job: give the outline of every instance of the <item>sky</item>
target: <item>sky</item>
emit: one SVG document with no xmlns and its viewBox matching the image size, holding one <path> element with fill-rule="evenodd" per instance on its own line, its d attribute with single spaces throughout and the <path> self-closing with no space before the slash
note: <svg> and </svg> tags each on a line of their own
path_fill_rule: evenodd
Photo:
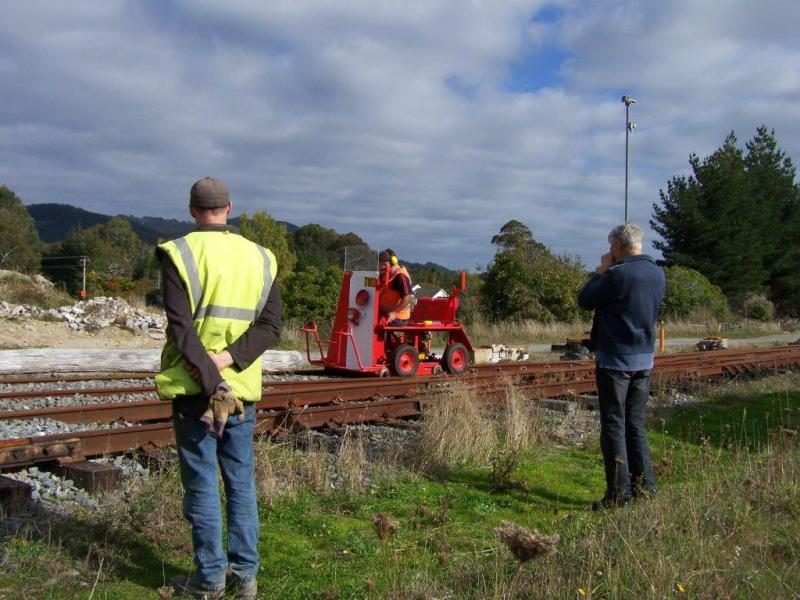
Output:
<svg viewBox="0 0 800 600">
<path fill-rule="evenodd" d="M 374 250 L 389 246 L 404 260 L 474 270 L 487 266 L 495 252 L 490 240 L 509 219 L 521 221 L 552 251 L 577 256 L 591 269 L 607 249 L 607 232 L 624 219 L 626 118 L 622 95 L 631 95 L 630 120 L 637 125 L 629 137 L 628 216 L 646 229 L 645 252 L 655 237 L 648 224 L 660 192 L 673 177 L 689 173 L 689 153 L 708 157 L 733 130 L 743 148 L 762 124 L 774 130 L 780 146 L 795 162 L 800 158 L 800 3 L 793 0 L 552 0 L 270 0 L 96 0 L 46 1 L 7 2 L 0 25 L 0 180 L 27 204 L 66 203 L 99 213 L 187 219 L 188 191 L 194 181 L 207 175 L 223 179 L 232 191 L 233 215 L 265 210 L 275 219 L 301 225 L 312 223 L 361 236 Z"/>
</svg>

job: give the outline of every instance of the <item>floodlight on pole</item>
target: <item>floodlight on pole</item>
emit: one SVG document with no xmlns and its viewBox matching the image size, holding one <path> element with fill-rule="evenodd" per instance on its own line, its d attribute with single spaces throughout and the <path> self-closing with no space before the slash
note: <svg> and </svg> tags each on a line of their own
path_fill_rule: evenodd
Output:
<svg viewBox="0 0 800 600">
<path fill-rule="evenodd" d="M 623 95 L 621 100 L 625 105 L 625 118 L 626 122 L 625 129 L 626 133 L 625 144 L 625 183 L 624 206 L 624 222 L 628 223 L 628 173 L 629 151 L 629 134 L 636 128 L 636 124 L 631 122 L 629 116 L 630 106 L 637 101 L 627 95 Z"/>
</svg>

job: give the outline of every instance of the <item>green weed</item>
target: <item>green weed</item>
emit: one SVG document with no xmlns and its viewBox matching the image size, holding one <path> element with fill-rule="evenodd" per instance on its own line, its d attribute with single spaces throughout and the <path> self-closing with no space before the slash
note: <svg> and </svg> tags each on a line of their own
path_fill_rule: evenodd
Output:
<svg viewBox="0 0 800 600">
<path fill-rule="evenodd" d="M 451 459 L 447 472 L 433 479 L 404 461 L 389 470 L 365 460 L 360 441 L 352 432 L 335 454 L 309 445 L 258 441 L 261 529 L 259 586 L 267 598 L 543 598 L 793 598 L 800 590 L 800 450 L 797 438 L 800 386 L 796 377 L 774 377 L 764 382 L 732 385 L 699 398 L 698 404 L 663 412 L 650 435 L 660 494 L 618 510 L 592 513 L 588 506 L 603 490 L 602 462 L 596 440 L 582 447 L 551 435 L 558 424 L 540 419 L 523 435 L 517 421 L 534 418 L 530 404 L 485 413 L 495 431 L 495 450 L 513 448 L 518 452 L 508 478 L 521 485 L 498 486 L 488 456 Z M 20 518 L 27 525 L 12 527 L 4 520 L 3 549 L 0 559 L 0 598 L 158 598 L 158 589 L 174 574 L 191 570 L 189 528 L 180 515 L 181 490 L 175 470 L 168 470 L 127 489 L 123 497 L 98 514 L 75 514 L 47 521 Z M 560 538 L 532 561 L 517 560 L 515 552 L 526 552 L 556 535 Z M 326 475 L 334 472 L 339 483 L 332 487 Z"/>
</svg>

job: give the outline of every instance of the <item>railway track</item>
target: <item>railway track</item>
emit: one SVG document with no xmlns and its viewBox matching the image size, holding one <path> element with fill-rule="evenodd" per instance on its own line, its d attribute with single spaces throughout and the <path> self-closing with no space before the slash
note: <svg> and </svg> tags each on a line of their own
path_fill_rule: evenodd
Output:
<svg viewBox="0 0 800 600">
<path fill-rule="evenodd" d="M 98 426 L 81 431 L 0 439 L 0 469 L 20 468 L 41 462 L 76 463 L 92 457 L 138 449 L 152 451 L 174 443 L 171 419 L 171 405 L 157 399 L 149 373 L 106 375 L 82 379 L 78 376 L 56 378 L 42 377 L 27 380 L 21 377 L 0 378 L 0 400 L 7 410 L 0 410 L 0 422 L 50 418 L 63 423 Z M 548 398 L 594 392 L 594 363 L 590 361 L 532 361 L 476 365 L 457 379 L 445 376 L 410 378 L 322 378 L 310 381 L 268 381 L 257 407 L 257 433 L 276 434 L 295 428 L 339 427 L 362 422 L 392 422 L 420 414 L 426 402 L 434 402 L 456 381 L 479 389 L 487 402 L 503 398 L 506 382 L 510 380 L 532 398 Z M 672 354 L 657 357 L 653 380 L 665 382 L 709 378 L 800 365 L 800 346 L 789 346 Z M 50 398 L 55 405 L 41 408 L 14 408 L 33 398 Z M 89 380 L 110 382 L 106 387 L 63 387 L 66 382 L 80 383 Z M 135 395 L 132 401 L 103 401 L 106 396 Z M 82 404 L 59 403 L 59 399 L 86 398 Z M 126 379 L 126 386 L 112 385 L 122 379 Z M 32 382 L 40 385 L 38 389 L 28 389 Z"/>
</svg>

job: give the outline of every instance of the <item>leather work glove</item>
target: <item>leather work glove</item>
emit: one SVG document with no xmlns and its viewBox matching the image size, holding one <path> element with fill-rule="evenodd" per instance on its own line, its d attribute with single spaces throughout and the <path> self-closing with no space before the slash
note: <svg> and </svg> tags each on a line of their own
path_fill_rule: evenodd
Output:
<svg viewBox="0 0 800 600">
<path fill-rule="evenodd" d="M 241 419 L 244 415 L 244 406 L 241 400 L 237 397 L 226 383 L 221 383 L 215 392 L 209 399 L 209 403 L 208 408 L 203 415 L 201 419 L 206 425 L 210 434 L 217 438 L 221 438 L 229 416 L 239 414 Z"/>
</svg>

